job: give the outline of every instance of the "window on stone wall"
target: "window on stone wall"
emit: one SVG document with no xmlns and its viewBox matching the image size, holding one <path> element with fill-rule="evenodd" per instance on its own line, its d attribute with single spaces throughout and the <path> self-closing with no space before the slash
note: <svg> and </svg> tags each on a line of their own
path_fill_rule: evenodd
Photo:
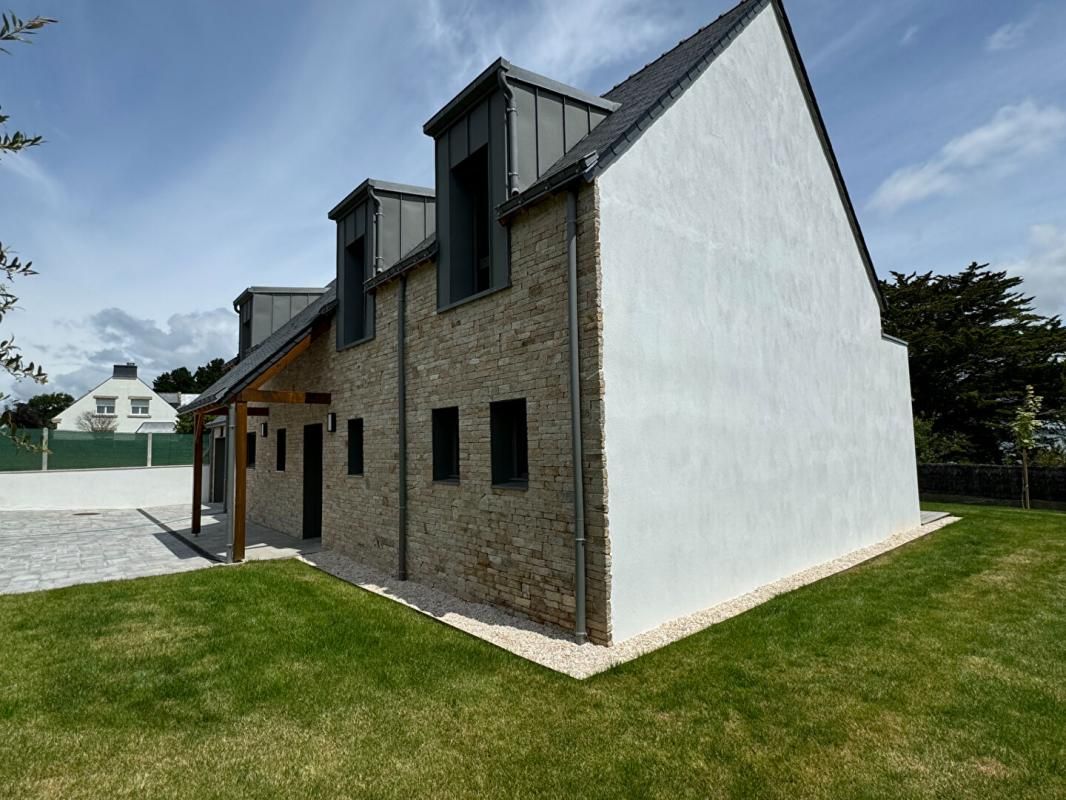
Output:
<svg viewBox="0 0 1066 800">
<path fill-rule="evenodd" d="M 364 471 L 363 446 L 363 422 L 362 418 L 348 419 L 348 475 L 362 475 Z"/>
<path fill-rule="evenodd" d="M 459 467 L 459 407 L 433 409 L 432 413 L 433 480 L 458 482 L 460 476 Z"/>
<path fill-rule="evenodd" d="M 255 468 L 256 464 L 256 434 L 254 431 L 246 433 L 247 467 L 250 468 Z"/>
<path fill-rule="evenodd" d="M 494 402 L 490 404 L 492 480 L 493 485 L 505 487 L 522 488 L 528 484 L 528 453 L 526 399 L 520 399 Z"/>
<path fill-rule="evenodd" d="M 287 446 L 286 429 L 278 429 L 276 432 L 276 470 L 280 472 L 286 469 Z"/>
</svg>

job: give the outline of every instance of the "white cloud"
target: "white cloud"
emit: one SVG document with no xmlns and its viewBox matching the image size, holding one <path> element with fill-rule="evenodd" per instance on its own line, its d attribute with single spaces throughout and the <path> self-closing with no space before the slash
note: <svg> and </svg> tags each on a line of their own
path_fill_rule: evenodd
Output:
<svg viewBox="0 0 1066 800">
<path fill-rule="evenodd" d="M 1066 228 L 1050 224 L 1032 225 L 1029 231 L 1029 251 L 1026 257 L 1006 264 L 1002 267 L 1012 274 L 1024 277 L 1023 291 L 1034 297 L 1035 306 L 1045 314 L 1058 314 L 1066 318 Z"/>
<path fill-rule="evenodd" d="M 118 308 L 105 308 L 81 322 L 69 324 L 65 344 L 57 347 L 41 347 L 46 356 L 45 363 L 50 372 L 49 383 L 43 387 L 25 382 L 14 385 L 12 393 L 18 396 L 31 396 L 41 391 L 64 391 L 78 397 L 110 375 L 113 364 L 131 361 L 139 365 L 139 376 L 149 383 L 160 373 L 184 365 L 192 370 L 214 358 L 228 359 L 236 353 L 237 319 L 231 309 L 219 308 L 209 311 L 173 314 L 163 324 L 151 319 L 138 318 Z"/>
<path fill-rule="evenodd" d="M 422 38 L 439 53 L 433 60 L 438 64 L 437 75 L 456 75 L 464 84 L 500 55 L 524 67 L 579 86 L 596 70 L 657 47 L 664 50 L 676 43 L 668 38 L 674 27 L 655 6 L 633 0 L 588 0 L 582 3 L 562 4 L 545 0 L 536 0 L 522 9 L 505 4 L 482 7 L 432 0 L 420 18 Z M 438 62 L 440 57 L 445 57 L 450 64 Z"/>
<path fill-rule="evenodd" d="M 1028 31 L 1035 22 L 1035 18 L 1031 17 L 1021 21 L 1005 24 L 990 35 L 985 42 L 986 51 L 992 53 L 1015 49 L 1023 43 Z"/>
<path fill-rule="evenodd" d="M 5 156 L 0 162 L 0 171 L 6 171 L 26 182 L 30 190 L 38 193 L 45 202 L 52 206 L 58 205 L 64 198 L 64 190 L 60 182 L 47 171 L 29 152 L 25 151 L 13 155 Z"/>
<path fill-rule="evenodd" d="M 903 167 L 887 178 L 875 192 L 869 204 L 872 209 L 889 212 L 920 201 L 958 191 L 983 175 L 999 176 L 1013 172 L 1025 163 L 1054 150 L 1066 136 L 1066 112 L 1054 105 L 1039 107 L 1031 99 L 1019 104 L 1001 107 L 989 122 L 948 142 L 935 157 L 928 161 Z"/>
<path fill-rule="evenodd" d="M 905 47 L 910 46 L 915 40 L 921 28 L 917 25 L 911 25 L 906 29 L 899 42 L 900 46 Z"/>
</svg>

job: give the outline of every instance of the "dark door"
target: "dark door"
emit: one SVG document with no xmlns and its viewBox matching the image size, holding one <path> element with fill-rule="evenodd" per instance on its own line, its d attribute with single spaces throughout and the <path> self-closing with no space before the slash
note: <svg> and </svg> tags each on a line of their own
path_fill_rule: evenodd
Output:
<svg viewBox="0 0 1066 800">
<path fill-rule="evenodd" d="M 323 485 L 323 426 L 319 423 L 304 426 L 303 453 L 304 472 L 303 489 L 303 539 L 321 537 Z"/>
<path fill-rule="evenodd" d="M 220 503 L 224 501 L 226 470 L 226 438 L 215 438 L 213 442 L 213 450 L 211 464 L 212 487 L 211 492 L 211 502 Z"/>
</svg>

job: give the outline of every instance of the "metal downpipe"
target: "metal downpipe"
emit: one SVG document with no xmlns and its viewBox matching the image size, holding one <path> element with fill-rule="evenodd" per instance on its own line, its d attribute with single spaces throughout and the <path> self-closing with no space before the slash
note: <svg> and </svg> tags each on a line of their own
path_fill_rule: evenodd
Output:
<svg viewBox="0 0 1066 800">
<path fill-rule="evenodd" d="M 569 333 L 571 424 L 573 474 L 575 555 L 575 637 L 579 643 L 587 642 L 586 605 L 586 548 L 581 411 L 580 364 L 577 270 L 576 190 L 569 189 L 566 196 L 566 232 L 568 287 L 568 319 Z"/>
<path fill-rule="evenodd" d="M 372 185 L 368 189 L 368 196 L 373 204 L 373 224 L 371 233 L 372 237 L 372 243 L 371 243 L 373 263 L 372 274 L 376 275 L 382 270 L 382 261 L 380 253 L 380 221 L 382 216 L 380 199 L 376 195 Z"/>
<path fill-rule="evenodd" d="M 517 110 L 514 93 L 506 78 L 506 70 L 501 68 L 497 73 L 498 82 L 505 99 L 506 123 L 505 127 L 507 166 L 507 192 L 509 198 L 519 195 L 517 164 Z"/>
<path fill-rule="evenodd" d="M 398 473 L 398 560 L 397 579 L 407 581 L 407 441 L 406 418 L 406 302 L 407 280 L 406 275 L 401 275 L 397 295 L 397 354 L 398 406 Z"/>
</svg>

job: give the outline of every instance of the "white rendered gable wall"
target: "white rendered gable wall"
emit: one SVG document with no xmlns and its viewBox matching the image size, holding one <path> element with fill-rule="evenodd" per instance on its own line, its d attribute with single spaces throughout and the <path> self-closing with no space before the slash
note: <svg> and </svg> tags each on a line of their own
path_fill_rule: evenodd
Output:
<svg viewBox="0 0 1066 800">
<path fill-rule="evenodd" d="M 612 567 L 612 626 L 617 641 L 920 524 L 906 348 L 881 338 L 878 305 L 774 13 L 769 5 L 599 180 L 604 320 L 605 437 Z"/>
</svg>

